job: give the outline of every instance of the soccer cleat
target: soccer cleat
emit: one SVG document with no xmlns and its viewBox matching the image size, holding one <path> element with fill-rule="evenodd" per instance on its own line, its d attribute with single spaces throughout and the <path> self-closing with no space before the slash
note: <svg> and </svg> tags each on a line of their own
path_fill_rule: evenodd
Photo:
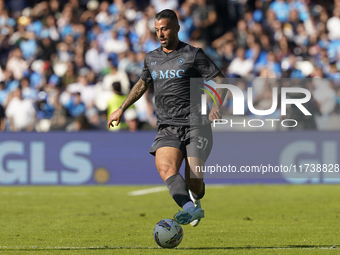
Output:
<svg viewBox="0 0 340 255">
<path fill-rule="evenodd" d="M 198 219 L 200 219 L 204 217 L 204 210 L 200 208 L 192 207 L 193 208 L 189 208 L 183 211 L 180 211 L 174 215 L 174 220 L 178 223 L 184 225 L 186 225 Z"/>
<path fill-rule="evenodd" d="M 201 204 L 200 199 L 196 200 L 194 198 L 190 190 L 189 191 L 190 197 L 192 200 L 196 208 L 201 208 Z M 191 226 L 195 227 L 200 223 L 201 219 L 197 219 L 191 222 L 190 223 Z"/>
</svg>

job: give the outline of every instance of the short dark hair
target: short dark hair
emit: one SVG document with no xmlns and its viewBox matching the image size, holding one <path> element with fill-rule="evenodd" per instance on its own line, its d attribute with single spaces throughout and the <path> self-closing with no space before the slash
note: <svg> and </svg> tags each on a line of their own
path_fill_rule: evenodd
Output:
<svg viewBox="0 0 340 255">
<path fill-rule="evenodd" d="M 112 85 L 113 89 L 119 93 L 121 93 L 121 84 L 118 80 L 118 82 L 113 82 Z"/>
<path fill-rule="evenodd" d="M 158 20 L 165 19 L 169 19 L 169 21 L 174 23 L 174 24 L 178 25 L 178 19 L 176 14 L 173 10 L 167 9 L 166 9 L 156 14 L 155 18 Z"/>
</svg>

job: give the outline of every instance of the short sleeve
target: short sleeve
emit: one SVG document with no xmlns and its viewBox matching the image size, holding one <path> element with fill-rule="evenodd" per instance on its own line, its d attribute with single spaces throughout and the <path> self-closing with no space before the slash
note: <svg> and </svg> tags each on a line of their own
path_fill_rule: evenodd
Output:
<svg viewBox="0 0 340 255">
<path fill-rule="evenodd" d="M 140 78 L 144 81 L 148 83 L 152 83 L 152 78 L 149 70 L 146 63 L 146 57 L 144 61 L 144 66 L 140 76 Z"/>
<path fill-rule="evenodd" d="M 210 80 L 214 78 L 220 74 L 221 72 L 219 69 L 210 58 L 206 55 L 202 49 L 199 49 L 196 54 L 195 58 L 194 65 L 198 70 L 201 74 L 206 80 Z"/>
</svg>

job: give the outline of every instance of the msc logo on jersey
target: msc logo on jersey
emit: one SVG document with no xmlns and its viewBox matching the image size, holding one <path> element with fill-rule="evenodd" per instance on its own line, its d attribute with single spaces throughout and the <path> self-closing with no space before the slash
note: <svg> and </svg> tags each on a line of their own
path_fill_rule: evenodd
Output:
<svg viewBox="0 0 340 255">
<path fill-rule="evenodd" d="M 171 69 L 173 70 L 168 70 L 164 71 L 160 70 L 159 73 L 159 79 L 165 79 L 178 77 L 176 78 L 182 78 L 185 71 L 182 69 L 177 70 Z M 154 80 L 158 77 L 158 72 L 154 71 L 152 71 L 151 75 Z"/>
<path fill-rule="evenodd" d="M 179 65 L 183 65 L 185 63 L 185 59 L 184 58 L 181 58 L 177 59 L 177 64 Z"/>
</svg>

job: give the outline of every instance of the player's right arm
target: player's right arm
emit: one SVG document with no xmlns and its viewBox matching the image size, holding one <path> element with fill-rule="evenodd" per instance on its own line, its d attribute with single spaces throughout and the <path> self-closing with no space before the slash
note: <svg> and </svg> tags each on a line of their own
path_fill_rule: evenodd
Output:
<svg viewBox="0 0 340 255">
<path fill-rule="evenodd" d="M 115 111 L 111 113 L 107 124 L 109 128 L 114 126 L 113 121 L 116 121 L 115 126 L 118 126 L 121 120 L 123 112 L 127 109 L 135 102 L 146 92 L 150 85 L 151 84 L 141 79 L 139 79 L 139 80 L 133 87 L 130 92 L 128 96 L 120 107 Z"/>
</svg>

